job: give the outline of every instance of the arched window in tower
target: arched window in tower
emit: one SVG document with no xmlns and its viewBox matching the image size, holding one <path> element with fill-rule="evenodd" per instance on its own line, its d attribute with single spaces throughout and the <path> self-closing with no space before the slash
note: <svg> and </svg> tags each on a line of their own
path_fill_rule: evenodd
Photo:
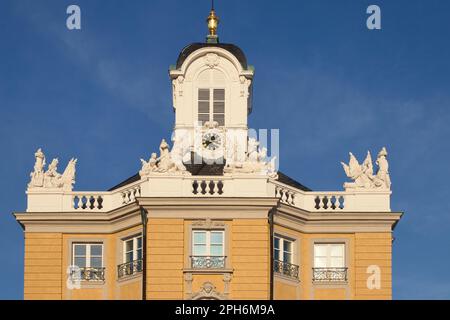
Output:
<svg viewBox="0 0 450 320">
<path fill-rule="evenodd" d="M 221 126 L 225 126 L 225 85 L 226 83 L 224 74 L 218 70 L 206 70 L 201 73 L 198 78 L 198 120 L 202 126 L 209 121 L 216 121 Z"/>
</svg>

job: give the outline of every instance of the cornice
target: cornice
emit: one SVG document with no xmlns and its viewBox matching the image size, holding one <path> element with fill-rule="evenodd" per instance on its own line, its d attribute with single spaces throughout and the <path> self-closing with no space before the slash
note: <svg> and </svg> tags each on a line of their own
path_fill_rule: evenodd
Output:
<svg viewBox="0 0 450 320">
<path fill-rule="evenodd" d="M 33 213 L 33 212 L 13 214 L 27 232 L 97 233 L 115 233 L 141 224 L 140 210 L 141 206 L 147 210 L 149 218 L 198 219 L 266 219 L 270 209 L 276 207 L 277 209 L 274 219 L 275 224 L 305 233 L 332 232 L 383 232 L 392 231 L 396 224 L 400 219 L 403 213 L 391 212 L 310 212 L 295 207 L 280 203 L 278 198 L 228 198 L 206 197 L 184 198 L 166 197 L 152 198 L 138 197 L 135 202 L 106 213 L 78 212 L 54 213 Z"/>
<path fill-rule="evenodd" d="M 323 212 L 313 213 L 290 206 L 284 204 L 280 204 L 274 217 L 275 224 L 305 233 L 338 233 L 371 232 L 391 232 L 401 217 L 403 213 L 391 212 Z"/>
<path fill-rule="evenodd" d="M 203 208 L 208 210 L 234 207 L 263 208 L 271 208 L 277 205 L 279 201 L 279 198 L 263 197 L 265 198 L 257 197 L 243 197 L 239 198 L 233 197 L 207 197 L 202 196 L 198 197 L 156 197 L 148 198 L 140 197 L 135 199 L 139 205 L 149 209 L 179 209 L 194 208 L 198 209 Z"/>
<path fill-rule="evenodd" d="M 149 218 L 215 219 L 234 219 L 239 218 L 243 219 L 266 218 L 269 210 L 278 204 L 279 199 L 275 198 L 215 198 L 211 197 L 191 198 L 172 198 L 168 197 L 154 198 L 146 198 L 140 197 L 133 203 L 105 213 L 85 212 L 66 212 L 62 213 L 40 212 L 14 213 L 14 216 L 27 232 L 52 232 L 75 233 L 115 233 L 141 224 L 140 209 L 141 205 L 147 210 Z"/>
</svg>

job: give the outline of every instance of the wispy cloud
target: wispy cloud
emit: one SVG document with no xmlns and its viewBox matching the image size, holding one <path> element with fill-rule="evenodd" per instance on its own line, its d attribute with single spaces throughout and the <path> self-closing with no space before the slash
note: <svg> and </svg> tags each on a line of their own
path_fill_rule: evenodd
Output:
<svg viewBox="0 0 450 320">
<path fill-rule="evenodd" d="M 168 102 L 167 95 L 158 90 L 155 81 L 149 74 L 149 65 L 137 65 L 129 60 L 116 57 L 113 52 L 97 45 L 102 42 L 94 32 L 76 31 L 69 31 L 61 18 L 65 16 L 61 13 L 57 18 L 48 11 L 49 7 L 41 5 L 35 2 L 19 2 L 15 3 L 15 12 L 30 23 L 35 31 L 48 38 L 54 39 L 55 46 L 59 46 L 62 53 L 68 61 L 75 64 L 81 69 L 89 73 L 89 79 L 94 81 L 102 88 L 112 95 L 123 101 L 122 107 L 132 108 L 146 115 L 151 122 L 158 123 L 153 115 L 161 111 L 160 105 Z"/>
</svg>

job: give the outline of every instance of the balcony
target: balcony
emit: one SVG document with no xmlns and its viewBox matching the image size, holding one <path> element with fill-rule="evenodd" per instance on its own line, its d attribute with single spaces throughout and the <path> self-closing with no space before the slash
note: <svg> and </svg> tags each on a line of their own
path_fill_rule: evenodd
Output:
<svg viewBox="0 0 450 320">
<path fill-rule="evenodd" d="M 191 265 L 192 269 L 224 269 L 225 267 L 225 263 L 226 257 L 224 256 L 191 256 Z"/>
<path fill-rule="evenodd" d="M 316 282 L 322 283 L 333 282 L 346 282 L 347 280 L 347 268 L 343 267 L 344 268 L 313 268 L 313 281 Z"/>
<path fill-rule="evenodd" d="M 76 281 L 104 281 L 105 279 L 105 268 L 103 267 L 74 267 L 76 268 L 72 268 L 70 272 L 70 276 L 71 280 Z"/>
<path fill-rule="evenodd" d="M 143 268 L 143 260 L 141 259 L 137 260 L 118 265 L 118 277 L 119 279 L 137 274 L 138 273 L 142 272 Z"/>
<path fill-rule="evenodd" d="M 300 266 L 289 263 L 277 260 L 274 260 L 273 268 L 275 273 L 276 273 L 292 278 L 298 279 L 299 275 L 299 267 Z"/>
</svg>

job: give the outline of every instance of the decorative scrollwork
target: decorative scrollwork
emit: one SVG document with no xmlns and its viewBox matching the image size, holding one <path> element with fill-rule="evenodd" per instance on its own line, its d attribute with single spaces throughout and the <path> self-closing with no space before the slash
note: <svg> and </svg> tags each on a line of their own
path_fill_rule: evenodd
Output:
<svg viewBox="0 0 450 320">
<path fill-rule="evenodd" d="M 72 280 L 77 281 L 104 281 L 105 279 L 105 268 L 103 267 L 82 267 L 78 269 L 81 272 L 72 271 L 71 275 L 70 275 Z"/>
<path fill-rule="evenodd" d="M 277 260 L 274 260 L 273 269 L 274 267 L 274 272 L 290 277 L 298 279 L 299 273 L 299 267 L 300 266 L 289 263 Z"/>
<path fill-rule="evenodd" d="M 313 281 L 320 282 L 332 282 L 347 281 L 347 268 L 313 268 Z"/>
<path fill-rule="evenodd" d="M 191 256 L 191 265 L 193 269 L 220 269 L 225 268 L 225 256 Z"/>
<path fill-rule="evenodd" d="M 118 277 L 119 279 L 124 277 L 129 276 L 142 272 L 143 268 L 143 260 L 141 259 L 125 263 L 118 266 Z"/>
</svg>

